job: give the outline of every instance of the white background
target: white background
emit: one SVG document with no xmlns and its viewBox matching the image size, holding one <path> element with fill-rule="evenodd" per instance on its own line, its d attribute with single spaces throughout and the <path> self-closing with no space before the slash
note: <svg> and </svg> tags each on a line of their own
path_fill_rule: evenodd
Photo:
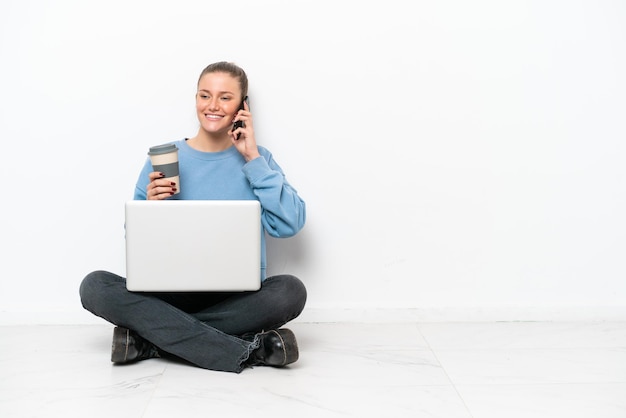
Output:
<svg viewBox="0 0 626 418">
<path fill-rule="evenodd" d="M 556 1 L 311 1 L 84 1 L 4 0 L 0 5 L 0 118 L 2 198 L 0 310 L 4 318 L 83 321 L 92 316 L 81 308 L 77 289 L 85 274 L 100 268 L 124 275 L 123 204 L 131 195 L 149 146 L 194 135 L 198 127 L 194 109 L 195 84 L 202 68 L 215 60 L 235 61 L 247 71 L 251 83 L 250 96 L 258 142 L 269 148 L 307 204 L 308 221 L 296 238 L 269 241 L 270 274 L 287 272 L 299 276 L 309 288 L 309 312 L 410 308 L 424 313 L 426 319 L 447 309 L 461 312 L 498 310 L 619 312 L 626 304 L 626 202 L 624 164 L 626 160 L 626 3 L 618 0 Z"/>
</svg>

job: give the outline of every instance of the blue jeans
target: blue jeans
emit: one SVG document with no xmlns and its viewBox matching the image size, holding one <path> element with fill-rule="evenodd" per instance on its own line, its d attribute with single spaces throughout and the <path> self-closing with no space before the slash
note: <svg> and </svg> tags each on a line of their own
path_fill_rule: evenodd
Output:
<svg viewBox="0 0 626 418">
<path fill-rule="evenodd" d="M 264 330 L 277 329 L 300 314 L 306 302 L 306 289 L 299 279 L 290 275 L 281 275 L 269 277 L 264 281 L 260 290 L 252 292 L 225 293 L 140 293 L 127 291 L 125 278 L 106 271 L 94 271 L 85 277 L 80 286 L 81 303 L 85 309 L 115 325 L 131 329 L 164 352 L 185 360 L 202 368 L 240 373 L 246 366 L 245 362 L 253 349 L 258 348 L 258 338 L 242 338 L 243 334 L 253 335 Z"/>
</svg>

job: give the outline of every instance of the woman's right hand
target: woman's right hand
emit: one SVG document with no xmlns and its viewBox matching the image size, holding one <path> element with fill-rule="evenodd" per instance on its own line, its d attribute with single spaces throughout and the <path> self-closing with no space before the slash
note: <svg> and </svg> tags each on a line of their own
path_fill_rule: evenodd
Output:
<svg viewBox="0 0 626 418">
<path fill-rule="evenodd" d="M 147 187 L 147 200 L 162 200 L 167 198 L 173 195 L 176 191 L 178 186 L 172 181 L 163 179 L 163 173 L 159 172 L 150 172 L 149 175 L 150 182 Z"/>
</svg>

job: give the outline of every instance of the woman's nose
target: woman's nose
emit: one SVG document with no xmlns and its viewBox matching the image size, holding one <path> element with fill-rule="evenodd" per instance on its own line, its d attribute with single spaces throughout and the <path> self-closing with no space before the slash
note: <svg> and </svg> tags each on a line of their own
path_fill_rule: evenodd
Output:
<svg viewBox="0 0 626 418">
<path fill-rule="evenodd" d="M 218 102 L 216 98 L 212 98 L 208 103 L 208 105 L 209 109 L 214 110 L 218 108 Z"/>
</svg>

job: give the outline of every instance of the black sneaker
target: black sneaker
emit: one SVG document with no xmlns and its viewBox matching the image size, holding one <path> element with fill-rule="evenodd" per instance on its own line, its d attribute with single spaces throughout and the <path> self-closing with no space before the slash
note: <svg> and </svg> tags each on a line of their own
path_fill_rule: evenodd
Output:
<svg viewBox="0 0 626 418">
<path fill-rule="evenodd" d="M 160 357 L 158 350 L 155 346 L 146 340 L 133 331 L 129 329 L 121 327 L 115 327 L 113 335 L 111 358 L 112 363 L 129 363 L 150 358 L 155 358 Z"/>
<path fill-rule="evenodd" d="M 263 332 L 258 334 L 260 346 L 251 353 L 247 363 L 252 366 L 259 365 L 278 367 L 282 367 L 298 360 L 299 355 L 298 346 L 293 332 L 288 329 L 280 329 Z"/>
</svg>

